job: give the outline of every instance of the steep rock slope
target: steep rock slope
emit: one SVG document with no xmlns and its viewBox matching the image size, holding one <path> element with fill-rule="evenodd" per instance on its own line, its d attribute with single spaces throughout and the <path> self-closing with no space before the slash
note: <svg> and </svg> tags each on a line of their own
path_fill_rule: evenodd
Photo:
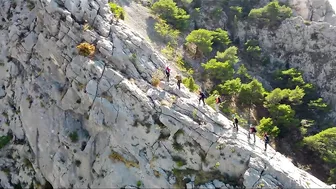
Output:
<svg viewBox="0 0 336 189">
<path fill-rule="evenodd" d="M 39 0 L 35 1 L 1 1 L 1 75 L 0 104 L 1 136 L 10 136 L 11 141 L 1 149 L 0 170 L 1 186 L 8 188 L 18 185 L 38 187 L 44 178 L 55 188 L 93 188 L 130 187 L 141 186 L 154 188 L 158 187 L 167 188 L 187 177 L 187 187 L 229 188 L 244 186 L 248 188 L 260 186 L 268 187 L 305 188 L 326 188 L 331 187 L 296 167 L 286 158 L 270 148 L 267 153 L 263 152 L 263 143 L 258 138 L 255 144 L 248 142 L 245 130 L 232 131 L 230 121 L 207 106 L 199 106 L 196 95 L 188 92 L 183 86 L 180 92 L 174 83 L 161 82 L 161 88 L 155 88 L 149 84 L 154 70 L 163 68 L 166 62 L 147 42 L 121 23 L 116 23 L 105 0 L 93 1 L 94 0 L 70 1 Z M 83 40 L 95 44 L 97 50 L 95 56 L 91 59 L 79 56 L 75 47 Z M 83 31 L 84 19 L 92 26 L 93 30 Z"/>
</svg>

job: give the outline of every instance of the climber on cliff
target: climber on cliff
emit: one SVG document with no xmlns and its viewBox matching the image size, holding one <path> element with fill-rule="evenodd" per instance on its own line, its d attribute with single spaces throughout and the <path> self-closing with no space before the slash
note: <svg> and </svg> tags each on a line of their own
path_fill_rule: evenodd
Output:
<svg viewBox="0 0 336 189">
<path fill-rule="evenodd" d="M 180 91 L 180 86 L 182 82 L 182 79 L 180 75 L 176 76 L 177 81 L 177 85 Z"/>
<path fill-rule="evenodd" d="M 204 100 L 205 98 L 205 94 L 201 91 L 199 91 L 199 97 L 200 95 L 199 100 L 199 105 L 202 100 L 203 104 L 204 106 L 205 104 Z"/>
<path fill-rule="evenodd" d="M 236 127 L 237 132 L 238 130 L 238 121 L 237 117 L 234 117 L 233 125 L 235 129 Z"/>
<path fill-rule="evenodd" d="M 219 94 L 216 98 L 216 104 L 215 108 L 216 106 L 216 111 L 219 111 L 219 106 L 221 102 L 221 99 Z"/>
<path fill-rule="evenodd" d="M 167 66 L 166 65 L 165 72 L 167 78 L 167 82 L 169 82 L 170 72 L 171 70 L 169 66 Z"/>
<path fill-rule="evenodd" d="M 254 127 L 251 123 L 250 125 L 248 137 L 249 140 L 250 138 L 250 134 L 252 134 L 254 138 L 254 144 L 256 140 L 255 135 L 257 131 L 255 127 L 255 125 Z"/>
<path fill-rule="evenodd" d="M 269 137 L 267 133 L 265 133 L 264 136 L 265 147 L 264 151 L 266 151 L 267 147 L 267 144 L 269 144 Z"/>
</svg>

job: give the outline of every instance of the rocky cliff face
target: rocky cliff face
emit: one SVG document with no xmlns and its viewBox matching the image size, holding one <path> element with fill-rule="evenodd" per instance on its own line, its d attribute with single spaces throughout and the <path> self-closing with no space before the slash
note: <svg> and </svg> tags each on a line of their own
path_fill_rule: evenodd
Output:
<svg viewBox="0 0 336 189">
<path fill-rule="evenodd" d="M 240 28 L 238 35 L 241 40 L 253 38 L 257 38 L 262 49 L 268 54 L 270 54 L 273 61 L 273 67 L 293 67 L 303 71 L 303 75 L 307 81 L 311 82 L 317 86 L 322 97 L 328 101 L 332 105 L 334 112 L 332 116 L 335 120 L 336 116 L 335 111 L 336 98 L 335 94 L 336 86 L 336 78 L 335 71 L 336 63 L 335 59 L 336 43 L 336 36 L 335 38 L 336 27 L 325 22 L 320 23 L 316 22 L 311 23 L 306 21 L 301 17 L 294 17 L 283 22 L 278 29 L 271 31 L 265 28 L 261 29 L 256 27 L 246 27 L 246 24 L 240 24 Z"/>
<path fill-rule="evenodd" d="M 158 89 L 150 84 L 153 72 L 164 67 L 167 62 L 142 38 L 121 23 L 117 23 L 110 11 L 106 0 L 65 0 L 39 0 L 37 1 L 1 1 L 1 27 L 0 34 L 1 48 L 0 83 L 0 105 L 1 143 L 9 143 L 1 148 L 0 169 L 1 187 L 11 188 L 20 185 L 24 187 L 39 187 L 46 180 L 55 188 L 99 188 L 126 187 L 167 188 L 177 184 L 187 183 L 188 188 L 200 187 L 215 188 L 251 187 L 328 188 L 326 184 L 296 167 L 285 157 L 270 148 L 265 154 L 262 141 L 257 139 L 255 145 L 247 140 L 247 132 L 241 129 L 237 132 L 232 130 L 230 121 L 207 106 L 198 106 L 197 95 L 190 93 L 185 87 L 178 91 L 174 80 L 169 83 L 162 81 Z M 91 59 L 78 55 L 76 46 L 84 41 L 97 45 L 95 56 Z M 91 30 L 83 30 L 84 19 L 92 26 Z"/>
</svg>

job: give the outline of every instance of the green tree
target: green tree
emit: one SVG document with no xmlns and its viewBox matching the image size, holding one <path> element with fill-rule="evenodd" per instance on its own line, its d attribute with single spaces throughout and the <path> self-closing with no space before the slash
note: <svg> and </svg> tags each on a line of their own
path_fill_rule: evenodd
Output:
<svg viewBox="0 0 336 189">
<path fill-rule="evenodd" d="M 251 10 L 248 16 L 250 19 L 256 21 L 260 27 L 268 26 L 273 27 L 280 25 L 283 20 L 292 16 L 292 12 L 291 8 L 284 5 L 282 6 L 279 5 L 278 1 L 272 1 L 265 6 L 261 8 Z"/>
<path fill-rule="evenodd" d="M 245 50 L 249 59 L 251 59 L 253 61 L 260 61 L 261 59 L 261 49 L 258 45 L 258 41 L 254 40 L 249 40 L 243 45 L 245 46 Z"/>
<path fill-rule="evenodd" d="M 233 65 L 230 64 L 229 61 L 224 62 L 220 62 L 215 59 L 210 59 L 206 64 L 202 64 L 202 67 L 206 70 L 208 75 L 213 78 L 218 80 L 221 82 L 225 81 L 232 78 L 234 73 L 234 70 Z"/>
<path fill-rule="evenodd" d="M 176 3 L 172 0 L 160 0 L 156 2 L 155 2 L 152 7 L 153 12 L 157 15 L 162 19 L 166 20 L 168 23 L 172 25 L 176 28 L 180 30 L 182 30 L 188 27 L 188 26 L 190 15 L 187 14 L 186 11 L 178 7 L 177 7 Z"/>
<path fill-rule="evenodd" d="M 180 33 L 179 31 L 172 28 L 165 20 L 160 19 L 155 23 L 154 27 L 155 31 L 162 37 L 163 37 L 166 42 L 169 41 L 174 45 L 178 44 L 177 43 L 177 39 Z"/>
<path fill-rule="evenodd" d="M 328 129 L 324 130 L 317 134 L 312 136 L 306 137 L 303 140 L 304 144 L 305 144 L 310 148 L 318 152 L 323 160 L 328 163 L 334 164 L 336 167 L 336 127 L 333 127 Z"/>
<path fill-rule="evenodd" d="M 237 73 L 237 75 L 242 79 L 240 80 L 244 83 L 247 83 L 251 81 L 252 81 L 252 76 L 249 74 L 248 73 L 246 67 L 245 68 L 244 64 L 240 64 L 242 65 L 238 68 Z"/>
<path fill-rule="evenodd" d="M 288 100 L 294 105 L 300 105 L 302 102 L 302 100 L 305 95 L 304 89 L 303 89 L 298 86 L 297 85 L 295 89 L 289 91 L 288 96 Z"/>
<path fill-rule="evenodd" d="M 275 89 L 269 93 L 267 95 L 265 98 L 266 106 L 279 104 L 283 99 L 285 97 L 283 92 L 284 91 L 279 88 L 277 88 Z"/>
<path fill-rule="evenodd" d="M 272 118 L 267 118 L 263 117 L 260 121 L 260 124 L 258 125 L 258 129 L 260 132 L 261 133 L 267 133 L 271 136 L 276 137 L 279 135 L 280 131 L 280 129 L 276 126 L 273 124 Z"/>
<path fill-rule="evenodd" d="M 228 48 L 223 52 L 217 52 L 217 55 L 215 57 L 218 61 L 223 62 L 227 62 L 228 60 L 228 63 L 232 65 L 236 64 L 239 60 L 237 56 L 238 48 L 234 46 Z"/>
<path fill-rule="evenodd" d="M 277 126 L 280 126 L 281 131 L 285 131 L 286 127 L 292 127 L 299 126 L 299 122 L 296 118 L 295 120 L 295 112 L 291 107 L 290 105 L 284 104 L 280 104 L 278 105 L 273 105 L 268 108 L 269 111 L 273 120 Z"/>
<path fill-rule="evenodd" d="M 241 85 L 241 81 L 240 78 L 235 78 L 237 79 L 228 80 L 223 83 L 225 84 L 222 84 L 218 85 L 219 90 L 218 90 L 220 93 L 231 97 L 232 96 L 234 96 L 238 94 L 240 90 L 242 83 Z"/>
<path fill-rule="evenodd" d="M 212 47 L 213 41 L 212 43 L 213 37 L 212 32 L 208 30 L 204 29 L 199 29 L 191 32 L 186 38 L 187 44 L 190 43 L 192 43 L 196 45 L 197 47 L 197 52 L 208 53 L 212 51 Z"/>
<path fill-rule="evenodd" d="M 262 85 L 258 80 L 254 79 L 249 83 L 247 84 L 242 84 L 240 92 L 238 97 L 241 104 L 244 105 L 250 106 L 254 104 L 257 105 L 261 105 L 264 100 L 265 89 L 264 89 Z"/>
<path fill-rule="evenodd" d="M 213 39 L 214 45 L 216 45 L 220 47 L 220 48 L 224 48 L 228 46 L 231 42 L 230 38 L 229 37 L 228 32 L 219 28 L 216 29 L 216 30 L 212 32 Z"/>
</svg>

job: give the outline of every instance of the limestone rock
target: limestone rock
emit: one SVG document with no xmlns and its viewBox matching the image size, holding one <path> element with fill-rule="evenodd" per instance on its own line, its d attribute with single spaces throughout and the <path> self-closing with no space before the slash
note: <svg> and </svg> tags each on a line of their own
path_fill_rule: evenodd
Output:
<svg viewBox="0 0 336 189">
<path fill-rule="evenodd" d="M 263 142 L 258 138 L 254 146 L 246 140 L 247 131 L 240 129 L 238 133 L 231 131 L 231 121 L 208 106 L 198 105 L 197 95 L 190 92 L 183 85 L 179 91 L 173 78 L 169 83 L 162 80 L 159 89 L 151 85 L 151 78 L 155 71 L 162 68 L 167 64 L 167 60 L 150 46 L 144 39 L 121 22 L 114 23 L 106 0 L 102 1 L 90 0 L 86 1 L 72 0 L 41 0 L 33 2 L 35 7 L 29 11 L 25 1 L 16 1 L 16 8 L 8 1 L 1 1 L 0 60 L 4 61 L 4 66 L 0 66 L 0 112 L 0 136 L 7 137 L 8 143 L 1 149 L 0 168 L 1 187 L 14 188 L 13 184 L 21 183 L 23 188 L 37 187 L 36 183 L 49 183 L 55 188 L 110 188 L 119 187 L 134 188 L 140 180 L 144 188 L 169 188 L 185 179 L 189 188 L 193 188 L 200 175 L 222 175 L 223 179 L 244 177 L 243 183 L 237 181 L 231 186 L 211 178 L 198 188 L 217 188 L 252 187 L 262 183 L 268 187 L 282 186 L 288 188 L 308 188 L 307 183 L 316 188 L 329 188 L 331 187 L 296 167 L 285 157 L 270 148 L 266 155 L 263 151 Z M 94 57 L 84 57 L 78 54 L 77 45 L 84 41 L 94 44 L 96 48 Z M 292 26 L 284 25 L 278 32 L 279 38 L 289 37 L 284 31 Z M 303 50 L 294 44 L 285 46 L 286 50 Z M 84 19 L 92 26 L 91 30 L 83 31 Z M 317 43 L 326 51 L 331 47 L 322 41 Z M 225 25 L 225 15 L 220 15 L 220 24 Z M 295 38 L 292 43 L 302 43 L 301 39 Z M 266 44 L 274 38 L 263 38 Z M 302 22 L 294 19 L 287 22 L 298 23 Z M 326 33 L 332 34 L 333 29 L 326 29 Z"/>
</svg>

